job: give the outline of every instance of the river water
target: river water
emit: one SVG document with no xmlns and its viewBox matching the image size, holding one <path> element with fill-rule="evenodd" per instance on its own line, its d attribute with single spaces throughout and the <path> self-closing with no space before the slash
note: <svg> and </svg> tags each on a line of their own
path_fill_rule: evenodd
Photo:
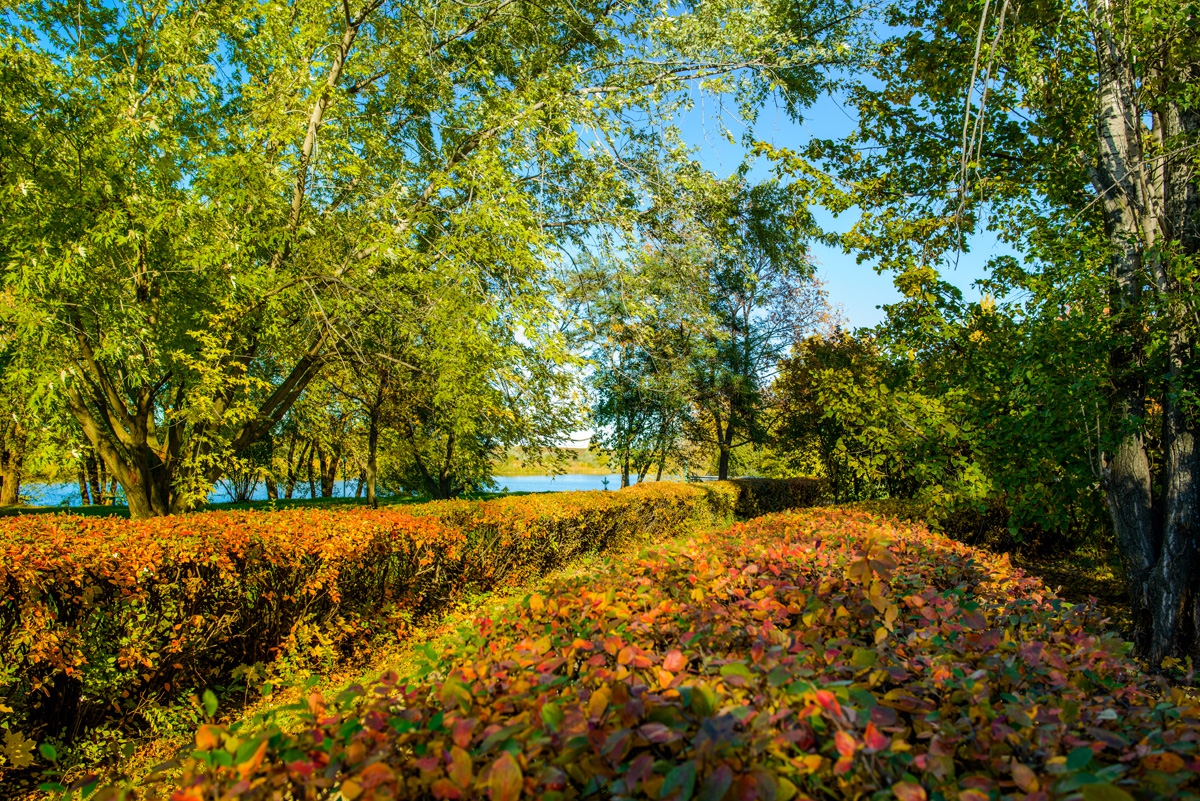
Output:
<svg viewBox="0 0 1200 801">
<path fill-rule="evenodd" d="M 557 476 L 495 476 L 496 485 L 503 491 L 520 492 L 545 492 L 583 490 L 601 490 L 606 488 L 614 490 L 620 487 L 620 474 L 600 475 L 566 474 Z M 78 484 L 61 483 L 57 484 L 28 483 L 21 486 L 21 493 L 30 505 L 47 506 L 77 506 L 81 504 Z M 209 501 L 213 503 L 229 502 L 233 499 L 231 491 L 222 483 L 217 485 L 209 495 Z M 340 481 L 334 489 L 334 497 L 354 497 L 358 480 Z M 295 498 L 305 498 L 309 497 L 308 486 L 305 482 L 296 487 Z M 267 500 L 265 485 L 259 484 L 253 495 L 253 500 Z"/>
</svg>

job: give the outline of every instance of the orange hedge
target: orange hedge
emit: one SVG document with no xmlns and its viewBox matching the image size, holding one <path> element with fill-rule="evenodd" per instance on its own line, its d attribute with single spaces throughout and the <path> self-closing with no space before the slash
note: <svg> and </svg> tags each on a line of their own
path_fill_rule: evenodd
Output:
<svg viewBox="0 0 1200 801">
<path fill-rule="evenodd" d="M 663 536 L 680 532 L 694 519 L 727 518 L 742 492 L 732 484 L 697 486 L 665 483 L 638 486 L 619 492 L 582 492 L 514 497 L 492 501 L 432 503 L 399 511 L 361 508 L 267 512 L 216 512 L 140 521 L 62 515 L 7 518 L 0 522 L 0 708 L 0 721 L 23 736 L 69 742 L 98 725 L 114 724 L 136 732 L 145 710 L 174 702 L 204 688 L 231 684 L 236 667 L 319 650 L 325 660 L 368 642 L 375 632 L 397 629 L 404 617 L 436 610 L 465 589 L 484 590 L 548 570 L 583 552 L 602 550 L 624 537 Z"/>
<path fill-rule="evenodd" d="M 27 734 L 58 736 L 65 723 L 67 737 L 100 721 L 125 718 L 181 689 L 222 682 L 236 666 L 268 660 L 289 647 L 311 647 L 313 642 L 295 642 L 315 625 L 331 648 L 382 623 L 374 611 L 421 610 L 446 590 L 467 539 L 462 532 L 439 521 L 388 510 L 343 512 L 290 510 L 271 513 L 217 512 L 133 522 L 114 518 L 37 515 L 5 519 L 0 526 L 0 627 L 4 656 L 0 674 L 0 701 L 15 711 L 5 722 Z"/>
<path fill-rule="evenodd" d="M 1177 690 L 1165 691 L 1143 676 L 1089 605 L 1068 606 L 1007 561 L 928 532 L 859 512 L 820 510 L 760 519 L 721 533 L 669 544 L 585 576 L 562 578 L 497 619 L 485 616 L 415 684 L 389 676 L 337 706 L 313 694 L 301 731 L 202 727 L 183 765 L 133 789 L 107 788 L 98 799 L 199 799 L 342 798 L 353 801 L 399 798 L 561 799 L 583 797 L 694 799 L 896 798 L 904 801 L 1197 798 L 1200 791 L 1200 709 Z"/>
</svg>

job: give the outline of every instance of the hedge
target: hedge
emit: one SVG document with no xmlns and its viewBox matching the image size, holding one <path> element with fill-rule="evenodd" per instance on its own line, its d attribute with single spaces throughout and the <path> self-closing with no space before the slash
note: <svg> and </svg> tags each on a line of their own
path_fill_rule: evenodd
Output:
<svg viewBox="0 0 1200 801">
<path fill-rule="evenodd" d="M 917 527 L 851 510 L 829 509 L 761 518 L 726 532 L 675 541 L 583 576 L 561 578 L 496 616 L 482 616 L 419 677 L 406 682 L 391 674 L 332 703 L 314 693 L 303 705 L 305 724 L 287 729 L 202 726 L 190 756 L 145 784 L 100 790 L 98 801 L 125 799 L 394 799 L 642 798 L 671 800 L 856 798 L 941 801 L 1080 799 L 1091 801 L 1199 797 L 1200 706 L 1178 690 L 1164 690 L 1144 676 L 1090 606 L 1066 604 L 1007 561 Z"/>
<path fill-rule="evenodd" d="M 141 521 L 62 515 L 0 519 L 0 725 L 25 737 L 68 743 L 98 725 L 137 729 L 147 710 L 182 701 L 206 687 L 230 684 L 237 668 L 282 658 L 327 664 L 384 632 L 401 630 L 412 617 L 436 611 L 465 591 L 487 590 L 549 570 L 582 553 L 603 550 L 624 538 L 669 536 L 681 532 L 693 521 L 728 518 L 746 489 L 730 483 L 699 487 L 665 482 L 637 486 L 618 492 L 583 492 L 522 496 L 483 502 L 453 501 L 396 509 L 314 509 L 268 512 L 213 512 Z M 22 760 L 0 748 L 0 772 Z"/>
</svg>

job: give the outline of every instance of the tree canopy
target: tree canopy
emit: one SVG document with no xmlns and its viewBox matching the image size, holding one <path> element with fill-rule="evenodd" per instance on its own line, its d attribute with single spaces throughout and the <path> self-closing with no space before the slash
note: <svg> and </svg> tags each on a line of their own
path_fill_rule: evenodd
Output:
<svg viewBox="0 0 1200 801">
<path fill-rule="evenodd" d="M 239 496 L 263 481 L 272 498 L 359 478 L 359 488 L 447 497 L 490 485 L 493 461 L 512 447 L 556 471 L 566 435 L 588 427 L 624 483 L 681 472 L 818 472 L 835 500 L 898 498 L 1001 516 L 1016 537 L 1114 538 L 1127 581 L 1138 649 L 1154 661 L 1199 653 L 1200 629 L 1196 339 L 1200 220 L 1200 26 L 1195 5 L 1164 0 L 987 0 L 595 2 L 296 2 L 35 0 L 4 5 L 0 38 L 0 366 L 0 504 L 21 500 L 21 478 L 54 461 L 79 479 L 81 497 L 109 503 L 118 493 L 141 518 L 190 510 L 222 480 Z M 901 297 L 871 331 L 840 326 L 808 250 L 818 240 L 892 275 Z M 701 92 L 742 118 L 747 164 L 725 176 L 704 169 L 686 144 L 679 120 Z M 769 102 L 801 121 L 823 97 L 841 103 L 853 123 L 848 135 L 757 143 L 754 119 Z M 1005 243 L 970 301 L 945 275 L 982 233 Z"/>
</svg>

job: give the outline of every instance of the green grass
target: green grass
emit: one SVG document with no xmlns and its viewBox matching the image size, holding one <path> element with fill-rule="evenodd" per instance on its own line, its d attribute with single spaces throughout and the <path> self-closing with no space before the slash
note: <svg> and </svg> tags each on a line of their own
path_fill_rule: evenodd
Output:
<svg viewBox="0 0 1200 801">
<path fill-rule="evenodd" d="M 568 474 L 607 475 L 615 471 L 606 462 L 602 455 L 584 448 L 564 448 L 569 458 L 564 465 L 564 472 Z M 544 466 L 524 464 L 524 456 L 521 448 L 514 448 L 492 464 L 497 478 L 517 476 L 543 476 L 549 474 Z"/>
</svg>

